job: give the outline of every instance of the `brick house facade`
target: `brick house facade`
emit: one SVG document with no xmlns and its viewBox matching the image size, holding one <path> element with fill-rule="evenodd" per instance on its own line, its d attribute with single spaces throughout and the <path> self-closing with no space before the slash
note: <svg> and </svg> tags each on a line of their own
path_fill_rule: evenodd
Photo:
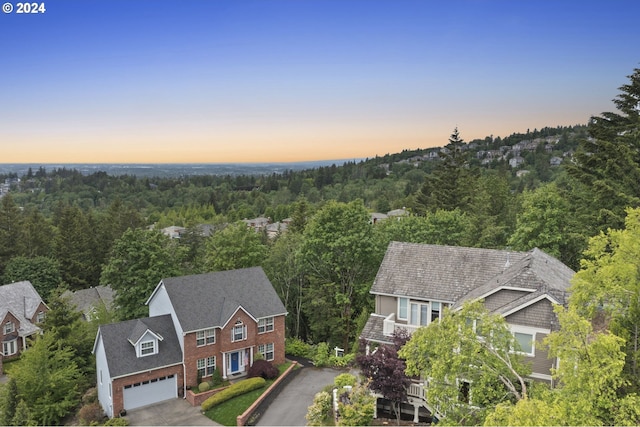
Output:
<svg viewBox="0 0 640 427">
<path fill-rule="evenodd" d="M 4 360 L 17 358 L 28 345 L 28 339 L 41 331 L 39 325 L 44 319 L 48 308 L 38 293 L 29 281 L 22 281 L 0 286 L 0 341 L 1 345 L 0 352 Z"/>
<path fill-rule="evenodd" d="M 162 279 L 147 301 L 150 317 L 136 320 L 100 326 L 94 347 L 99 385 L 98 390 L 99 400 L 108 416 L 115 416 L 123 409 L 130 409 L 170 398 L 184 397 L 186 387 L 194 387 L 217 371 L 224 379 L 245 376 L 257 353 L 275 364 L 284 363 L 285 323 L 286 310 L 261 267 Z M 131 387 L 138 388 L 135 396 Z"/>
</svg>

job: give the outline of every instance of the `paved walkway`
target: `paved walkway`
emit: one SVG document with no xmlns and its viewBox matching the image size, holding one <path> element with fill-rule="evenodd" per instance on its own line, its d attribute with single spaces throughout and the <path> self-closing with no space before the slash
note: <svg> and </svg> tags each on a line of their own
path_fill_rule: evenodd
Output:
<svg viewBox="0 0 640 427">
<path fill-rule="evenodd" d="M 335 377 L 346 371 L 327 368 L 322 368 L 306 367 L 293 378 L 290 383 L 285 386 L 257 422 L 257 426 L 302 426 L 307 425 L 307 421 L 305 417 L 308 407 L 313 403 L 313 399 L 316 393 L 322 390 L 325 386 L 333 384 Z"/>
</svg>

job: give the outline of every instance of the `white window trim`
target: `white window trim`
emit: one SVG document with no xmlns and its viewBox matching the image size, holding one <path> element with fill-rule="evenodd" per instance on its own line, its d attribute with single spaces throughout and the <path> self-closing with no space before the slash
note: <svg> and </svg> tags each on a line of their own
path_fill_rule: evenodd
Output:
<svg viewBox="0 0 640 427">
<path fill-rule="evenodd" d="M 212 329 L 208 329 L 196 332 L 196 344 L 198 348 L 203 346 L 215 344 L 216 340 L 215 328 L 210 328 Z M 198 343 L 202 340 L 202 344 Z"/>
<path fill-rule="evenodd" d="M 15 332 L 15 327 L 14 322 L 10 321 L 9 321 L 5 323 L 4 328 L 4 334 L 6 335 Z"/>
<path fill-rule="evenodd" d="M 258 353 L 262 354 L 265 360 L 269 361 L 273 361 L 275 358 L 275 347 L 274 343 L 268 343 L 266 344 L 260 344 L 258 347 Z M 271 357 L 269 358 L 266 353 L 271 353 Z M 269 352 L 268 347 L 271 346 L 271 350 Z"/>
<path fill-rule="evenodd" d="M 240 322 L 241 323 L 236 323 L 231 330 L 231 342 L 236 342 L 243 341 L 247 339 L 247 326 Z M 237 327 L 242 327 L 242 338 L 238 339 L 236 339 L 236 334 L 235 332 Z"/>
<path fill-rule="evenodd" d="M 397 319 L 400 320 L 407 320 L 408 322 L 409 314 L 409 306 L 410 308 L 409 302 L 409 298 L 403 297 L 398 297 L 397 300 Z M 406 315 L 405 317 L 401 317 L 401 310 L 400 301 L 402 300 L 406 301 Z"/>
<path fill-rule="evenodd" d="M 544 334 L 550 334 L 550 329 L 537 328 L 519 325 L 509 325 L 511 332 L 515 339 L 515 333 L 527 334 L 532 335 L 532 352 L 512 351 L 513 353 L 517 353 L 525 355 L 531 357 L 535 357 L 536 344 L 537 340 L 537 334 L 541 333 Z"/>
<path fill-rule="evenodd" d="M 258 321 L 258 334 L 268 333 L 269 332 L 273 332 L 274 330 L 274 317 L 266 317 L 268 318 L 263 318 Z"/>
<path fill-rule="evenodd" d="M 198 371 L 198 375 L 200 375 L 200 370 L 204 370 L 203 375 L 199 376 L 202 378 L 206 378 L 212 376 L 216 368 L 216 356 L 209 356 L 204 358 L 197 360 L 196 366 Z M 212 364 L 209 364 L 210 359 L 212 362 Z M 206 372 L 210 369 L 210 373 Z"/>
<path fill-rule="evenodd" d="M 140 342 L 139 347 L 139 352 L 138 357 L 143 357 L 152 355 L 157 354 L 158 350 L 158 346 L 156 340 L 148 340 Z M 149 342 L 152 346 L 151 348 L 152 352 L 148 353 L 144 353 L 144 350 L 148 350 L 148 347 L 147 349 L 143 349 L 144 344 L 149 344 Z"/>
<path fill-rule="evenodd" d="M 11 356 L 17 354 L 18 351 L 17 338 L 12 340 L 3 342 L 3 346 L 2 351 L 4 356 Z M 11 347 L 11 352 L 5 350 L 7 347 L 8 349 L 10 345 Z"/>
</svg>

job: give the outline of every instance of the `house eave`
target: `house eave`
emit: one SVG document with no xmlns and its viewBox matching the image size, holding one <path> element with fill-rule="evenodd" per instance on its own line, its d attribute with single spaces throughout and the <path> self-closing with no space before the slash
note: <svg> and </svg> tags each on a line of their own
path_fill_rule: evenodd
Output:
<svg viewBox="0 0 640 427">
<path fill-rule="evenodd" d="M 143 370 L 116 376 L 110 378 L 112 382 L 115 380 L 132 376 L 144 373 L 147 373 L 166 368 L 183 365 L 182 361 L 170 364 Z"/>
</svg>

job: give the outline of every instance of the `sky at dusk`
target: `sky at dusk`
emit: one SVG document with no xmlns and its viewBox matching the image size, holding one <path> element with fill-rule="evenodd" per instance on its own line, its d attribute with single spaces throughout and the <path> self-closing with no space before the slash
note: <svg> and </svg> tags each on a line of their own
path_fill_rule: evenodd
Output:
<svg viewBox="0 0 640 427">
<path fill-rule="evenodd" d="M 169 0 L 45 0 L 45 13 L 17 14 L 17 2 L 11 0 L 12 13 L 0 13 L 0 163 L 43 163 L 278 162 L 364 158 L 411 149 L 444 146 L 455 126 L 466 141 L 491 135 L 503 137 L 536 128 L 586 124 L 590 116 L 615 110 L 612 100 L 635 68 L 640 67 L 640 1 L 486 0 L 417 1 L 401 0 Z"/>
</svg>

